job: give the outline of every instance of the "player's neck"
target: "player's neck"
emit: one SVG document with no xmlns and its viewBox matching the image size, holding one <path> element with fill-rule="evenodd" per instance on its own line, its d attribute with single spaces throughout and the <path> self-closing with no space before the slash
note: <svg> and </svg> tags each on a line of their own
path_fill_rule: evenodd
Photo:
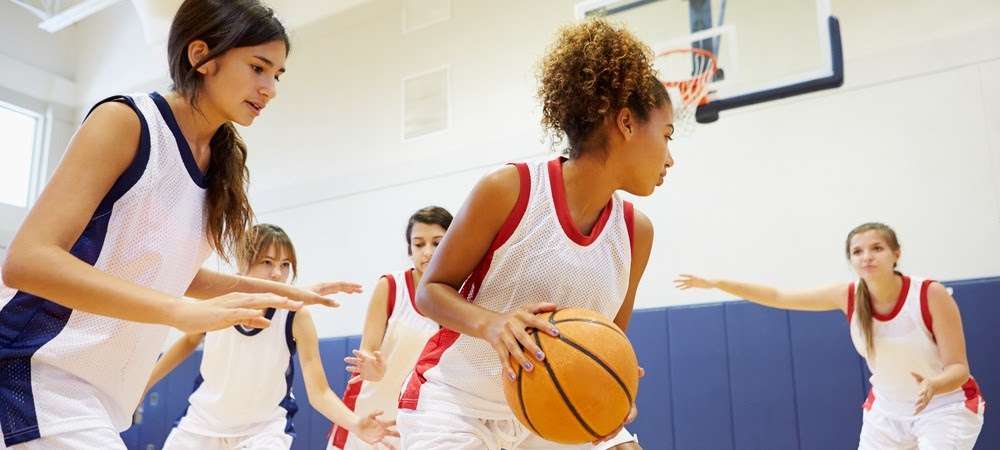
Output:
<svg viewBox="0 0 1000 450">
<path fill-rule="evenodd" d="M 188 142 L 197 159 L 199 153 L 209 150 L 211 141 L 217 131 L 226 121 L 209 102 L 207 98 L 201 97 L 196 110 L 187 99 L 177 92 L 169 92 L 165 97 L 184 136 Z"/>
<path fill-rule="evenodd" d="M 613 178 L 601 161 L 594 157 L 581 156 L 564 162 L 562 169 L 566 203 L 574 224 L 583 234 L 589 234 L 597 219 L 616 189 Z"/>
<path fill-rule="evenodd" d="M 870 291 L 873 304 L 885 306 L 891 309 L 897 302 L 903 284 L 902 277 L 893 272 L 891 274 L 865 281 Z"/>
</svg>

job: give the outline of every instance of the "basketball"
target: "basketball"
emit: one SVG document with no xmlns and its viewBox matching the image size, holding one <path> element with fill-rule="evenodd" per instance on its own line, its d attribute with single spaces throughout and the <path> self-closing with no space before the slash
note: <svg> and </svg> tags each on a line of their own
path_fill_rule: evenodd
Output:
<svg viewBox="0 0 1000 450">
<path fill-rule="evenodd" d="M 579 444 L 593 441 L 611 434 L 624 424 L 636 395 L 638 384 L 638 361 L 629 340 L 619 327 L 599 313 L 584 309 L 566 309 L 538 315 L 558 327 L 559 337 L 554 337 L 546 333 L 530 330 L 531 335 L 546 356 L 543 362 L 533 361 L 535 368 L 528 372 L 511 356 L 510 363 L 517 373 L 516 381 L 503 382 L 507 402 L 521 423 L 546 440 L 567 444 Z"/>
</svg>

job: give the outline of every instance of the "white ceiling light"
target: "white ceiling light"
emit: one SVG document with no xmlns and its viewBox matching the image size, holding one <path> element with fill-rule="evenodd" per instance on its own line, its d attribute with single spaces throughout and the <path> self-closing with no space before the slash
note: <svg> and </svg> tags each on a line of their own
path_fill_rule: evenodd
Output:
<svg viewBox="0 0 1000 450">
<path fill-rule="evenodd" d="M 51 33 L 55 33 L 88 17 L 120 1 L 121 0 L 84 0 L 65 9 L 61 8 L 62 0 L 41 0 L 41 6 L 36 6 L 36 2 L 25 0 L 10 0 L 15 4 L 24 8 L 42 19 L 39 28 Z"/>
</svg>

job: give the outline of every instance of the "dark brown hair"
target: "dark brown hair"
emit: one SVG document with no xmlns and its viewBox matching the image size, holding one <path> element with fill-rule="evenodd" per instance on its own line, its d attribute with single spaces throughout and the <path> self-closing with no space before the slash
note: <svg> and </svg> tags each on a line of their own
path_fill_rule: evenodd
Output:
<svg viewBox="0 0 1000 450">
<path fill-rule="evenodd" d="M 557 143 L 561 138 L 560 132 L 568 138 L 570 159 L 592 149 L 604 147 L 607 138 L 603 125 L 607 118 L 615 116 L 622 108 L 628 107 L 641 121 L 647 120 L 652 109 L 671 103 L 667 91 L 657 77 L 651 64 L 652 54 L 651 49 L 622 27 L 613 26 L 601 19 L 593 19 L 562 28 L 557 39 L 540 63 L 538 76 L 540 83 L 537 94 L 542 104 L 542 125 L 556 136 Z"/>
<path fill-rule="evenodd" d="M 453 218 L 452 214 L 444 208 L 437 206 L 429 206 L 420 209 L 409 218 L 405 233 L 408 254 L 413 254 L 410 247 L 411 241 L 412 230 L 415 223 L 421 223 L 431 225 L 440 225 L 445 231 L 449 228 Z"/>
<path fill-rule="evenodd" d="M 174 90 L 186 98 L 194 109 L 198 111 L 198 102 L 204 80 L 197 70 L 200 66 L 234 48 L 254 46 L 274 41 L 283 41 L 287 52 L 291 46 L 284 27 L 271 10 L 255 0 L 185 0 L 175 16 L 170 29 L 167 48 L 169 68 Z M 208 236 L 218 254 L 228 262 L 230 253 L 242 240 L 254 217 L 246 192 L 249 175 L 246 165 L 247 147 L 232 123 L 224 123 L 210 140 L 211 154 L 207 177 L 208 182 L 206 205 Z M 188 47 L 195 40 L 205 41 L 210 52 L 194 66 L 188 58 Z"/>
</svg>

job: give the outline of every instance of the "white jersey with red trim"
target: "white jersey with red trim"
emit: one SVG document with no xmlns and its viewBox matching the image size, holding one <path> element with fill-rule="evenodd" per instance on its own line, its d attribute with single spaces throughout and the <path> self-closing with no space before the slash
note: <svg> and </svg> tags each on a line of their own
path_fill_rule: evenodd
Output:
<svg viewBox="0 0 1000 450">
<path fill-rule="evenodd" d="M 562 157 L 557 159 L 516 165 L 521 179 L 519 198 L 487 253 L 462 287 L 461 292 L 469 301 L 490 310 L 503 313 L 537 302 L 553 302 L 560 308 L 588 308 L 613 319 L 623 304 L 629 285 L 631 262 L 632 206 L 615 194 L 607 203 L 589 235 L 582 234 L 573 223 L 567 206 L 562 175 Z M 442 329 L 428 343 L 400 399 L 400 408 L 441 411 L 485 419 L 509 419 L 513 417 L 503 394 L 500 363 L 495 352 L 485 340 Z"/>
<path fill-rule="evenodd" d="M 343 397 L 344 403 L 359 415 L 366 415 L 377 410 L 383 411 L 382 420 L 395 419 L 401 388 L 404 381 L 411 372 L 428 339 L 441 328 L 438 324 L 420 314 L 415 305 L 415 286 L 412 268 L 383 276 L 388 282 L 387 324 L 382 342 L 379 348 L 386 362 L 386 371 L 382 379 L 376 382 L 364 381 L 349 385 Z M 331 436 L 330 448 L 350 450 L 370 449 L 375 448 L 350 434 L 347 429 L 335 426 Z"/>
<path fill-rule="evenodd" d="M 912 415 L 921 388 L 910 373 L 917 373 L 928 379 L 942 373 L 944 367 L 933 332 L 933 323 L 928 304 L 927 291 L 933 281 L 903 275 L 901 290 L 894 309 L 887 314 L 879 314 L 873 310 L 873 355 L 869 355 L 859 317 L 854 314 L 856 285 L 851 283 L 848 295 L 848 316 L 852 341 L 859 354 L 864 357 L 872 374 L 870 378 L 872 388 L 865 403 L 865 409 L 870 409 L 876 402 L 880 409 L 896 414 Z M 958 402 L 964 402 L 974 412 L 978 411 L 980 401 L 979 388 L 971 377 L 963 387 L 952 392 L 936 395 L 927 406 L 927 411 Z"/>
</svg>

